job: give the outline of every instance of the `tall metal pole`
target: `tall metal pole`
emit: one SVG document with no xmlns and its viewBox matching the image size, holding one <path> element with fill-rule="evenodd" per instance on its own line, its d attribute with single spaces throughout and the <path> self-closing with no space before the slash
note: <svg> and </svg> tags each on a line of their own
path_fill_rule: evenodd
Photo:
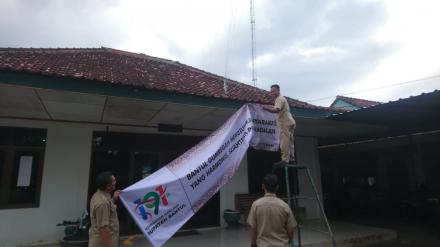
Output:
<svg viewBox="0 0 440 247">
<path fill-rule="evenodd" d="M 255 15 L 254 0 L 250 0 L 250 13 L 251 33 L 251 37 L 252 57 L 252 82 L 254 87 L 258 86 L 257 85 L 257 78 L 255 66 L 256 52 L 256 46 L 255 27 Z"/>
</svg>

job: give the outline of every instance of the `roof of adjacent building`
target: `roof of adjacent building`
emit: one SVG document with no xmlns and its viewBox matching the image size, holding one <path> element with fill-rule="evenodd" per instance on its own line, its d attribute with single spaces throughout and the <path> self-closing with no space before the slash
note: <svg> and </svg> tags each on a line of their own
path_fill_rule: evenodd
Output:
<svg viewBox="0 0 440 247">
<path fill-rule="evenodd" d="M 341 100 L 357 108 L 365 108 L 377 105 L 383 103 L 381 102 L 374 101 L 362 99 L 349 97 L 343 96 L 337 96 L 335 100 L 331 105 L 330 107 L 333 108 L 338 101 L 339 100 Z"/>
<path fill-rule="evenodd" d="M 155 57 L 142 54 L 128 52 L 109 48 L 102 47 L 100 48 L 0 48 L 0 71 L 13 71 L 68 78 L 73 78 L 91 80 L 111 84 L 139 87 L 150 90 L 154 90 L 206 97 L 270 104 L 274 101 L 267 91 L 213 74 L 175 61 Z M 297 108 L 330 111 L 336 111 L 334 109 L 314 105 L 294 99 L 288 98 L 288 102 L 292 108 Z M 227 85 L 227 94 L 224 90 L 224 81 Z"/>
<path fill-rule="evenodd" d="M 419 95 L 380 104 L 374 106 L 328 116 L 327 119 L 339 121 L 355 122 L 383 126 L 388 126 L 391 130 L 385 134 L 403 134 L 430 131 L 438 131 L 440 128 L 440 91 L 436 90 L 429 93 L 423 93 Z"/>
</svg>

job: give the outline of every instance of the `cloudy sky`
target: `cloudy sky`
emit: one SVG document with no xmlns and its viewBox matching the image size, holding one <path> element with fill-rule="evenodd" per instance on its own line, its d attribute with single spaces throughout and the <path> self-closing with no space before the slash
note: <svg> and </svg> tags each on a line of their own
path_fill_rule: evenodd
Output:
<svg viewBox="0 0 440 247">
<path fill-rule="evenodd" d="M 257 49 L 257 86 L 266 89 L 273 83 L 279 83 L 285 95 L 319 105 L 329 105 L 337 94 L 380 101 L 387 101 L 440 89 L 440 13 L 440 1 L 436 0 L 325 0 L 255 0 Z M 170 59 L 243 82 L 251 84 L 251 48 L 248 0 L 69 0 L 0 0 L 0 47 L 108 47 Z M 434 78 L 416 81 L 415 80 L 434 76 Z"/>
</svg>

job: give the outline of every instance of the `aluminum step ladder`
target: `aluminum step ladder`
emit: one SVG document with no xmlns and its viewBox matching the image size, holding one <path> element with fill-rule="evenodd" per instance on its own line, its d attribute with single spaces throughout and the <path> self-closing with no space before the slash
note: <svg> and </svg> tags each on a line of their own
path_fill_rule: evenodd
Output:
<svg viewBox="0 0 440 247">
<path fill-rule="evenodd" d="M 326 226 L 327 231 L 323 231 L 318 229 L 308 228 L 314 231 L 320 232 L 327 235 L 331 237 L 333 247 L 336 247 L 335 239 L 328 220 L 324 210 L 324 208 L 319 196 L 318 192 L 308 167 L 303 165 L 292 164 L 284 165 L 278 165 L 274 164 L 272 170 L 273 174 L 278 168 L 278 170 L 282 169 L 285 175 L 287 200 L 288 204 L 292 210 L 295 216 L 295 210 L 294 209 L 298 208 L 298 200 L 301 199 L 315 200 L 318 205 Z M 289 169 L 296 171 L 302 170 L 306 172 L 307 177 L 312 187 L 314 192 L 314 196 L 296 196 L 291 193 L 290 186 Z M 301 227 L 299 222 L 297 227 L 298 241 L 298 247 L 301 247 Z M 294 246 L 293 240 L 290 246 Z"/>
</svg>

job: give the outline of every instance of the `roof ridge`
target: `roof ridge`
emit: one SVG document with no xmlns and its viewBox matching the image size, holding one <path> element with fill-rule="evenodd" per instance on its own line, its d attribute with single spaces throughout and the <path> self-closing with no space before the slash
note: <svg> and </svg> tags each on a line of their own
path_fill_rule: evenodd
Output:
<svg viewBox="0 0 440 247">
<path fill-rule="evenodd" d="M 269 91 L 261 88 L 255 87 L 245 83 L 241 82 L 216 74 L 212 73 L 196 67 L 181 63 L 178 61 L 156 57 L 142 53 L 137 53 L 111 48 L 105 47 L 101 47 L 105 50 L 112 53 L 122 55 L 132 56 L 132 57 L 148 59 L 160 62 L 163 62 L 177 66 L 184 67 L 193 71 L 198 72 L 204 74 L 208 76 L 215 77 L 224 81 L 229 82 L 235 83 L 249 88 L 256 91 L 262 91 L 265 93 L 269 93 Z M 292 98 L 286 97 L 288 99 L 305 105 L 323 109 L 327 109 L 327 107 L 314 105 L 307 102 Z"/>
<path fill-rule="evenodd" d="M 132 57 L 139 58 L 147 59 L 156 61 L 169 63 L 172 64 L 179 63 L 179 62 L 168 59 L 161 58 L 149 55 L 142 53 L 131 52 L 117 49 L 106 47 L 105 48 L 104 46 L 100 48 L 105 52 L 109 52 L 115 54 L 128 56 Z"/>
<path fill-rule="evenodd" d="M 241 82 L 231 79 L 227 78 L 223 76 L 219 75 L 209 72 L 203 70 L 195 67 L 177 62 L 179 66 L 183 66 L 194 71 L 199 72 L 200 72 L 209 76 L 212 76 L 222 80 L 226 80 L 228 82 L 236 83 L 236 84 L 244 86 L 253 90 L 263 92 L 269 94 L 269 91 L 258 87 L 255 87 L 251 85 Z M 295 99 L 289 97 L 285 97 L 289 100 L 294 101 L 297 103 L 304 104 L 304 105 L 313 107 L 317 109 L 331 109 L 327 107 L 314 105 L 301 100 Z"/>
<path fill-rule="evenodd" d="M 181 63 L 178 61 L 156 57 L 144 54 L 145 53 L 137 53 L 120 50 L 111 48 L 103 47 L 102 48 L 112 53 L 123 55 L 132 56 L 132 57 L 148 59 L 166 63 L 178 66 L 184 67 L 197 72 L 200 72 L 206 75 L 216 77 L 219 79 L 226 80 L 229 82 L 232 82 L 252 87 L 253 89 L 257 89 L 261 90 L 266 91 L 266 90 L 250 86 L 250 85 L 234 80 L 227 78 L 223 76 L 212 73 L 201 69 L 196 67 Z"/>
<path fill-rule="evenodd" d="M 140 58 L 152 60 L 160 62 L 163 62 L 174 65 L 188 68 L 194 70 L 198 72 L 201 72 L 207 75 L 213 76 L 226 79 L 230 81 L 234 81 L 233 80 L 226 78 L 222 77 L 222 76 L 211 73 L 195 67 L 181 63 L 178 61 L 156 57 L 155 56 L 147 55 L 143 53 L 138 53 L 125 51 L 111 48 L 103 47 L 102 48 L 109 52 L 116 54 L 129 56 L 137 58 Z"/>
<path fill-rule="evenodd" d="M 26 53 L 30 52 L 35 53 L 54 53 L 61 52 L 65 53 L 86 52 L 103 52 L 103 48 L 78 48 L 74 47 L 68 48 L 70 47 L 64 48 L 43 48 L 29 47 L 25 48 L 19 47 L 0 47 L 0 53 Z"/>
</svg>

